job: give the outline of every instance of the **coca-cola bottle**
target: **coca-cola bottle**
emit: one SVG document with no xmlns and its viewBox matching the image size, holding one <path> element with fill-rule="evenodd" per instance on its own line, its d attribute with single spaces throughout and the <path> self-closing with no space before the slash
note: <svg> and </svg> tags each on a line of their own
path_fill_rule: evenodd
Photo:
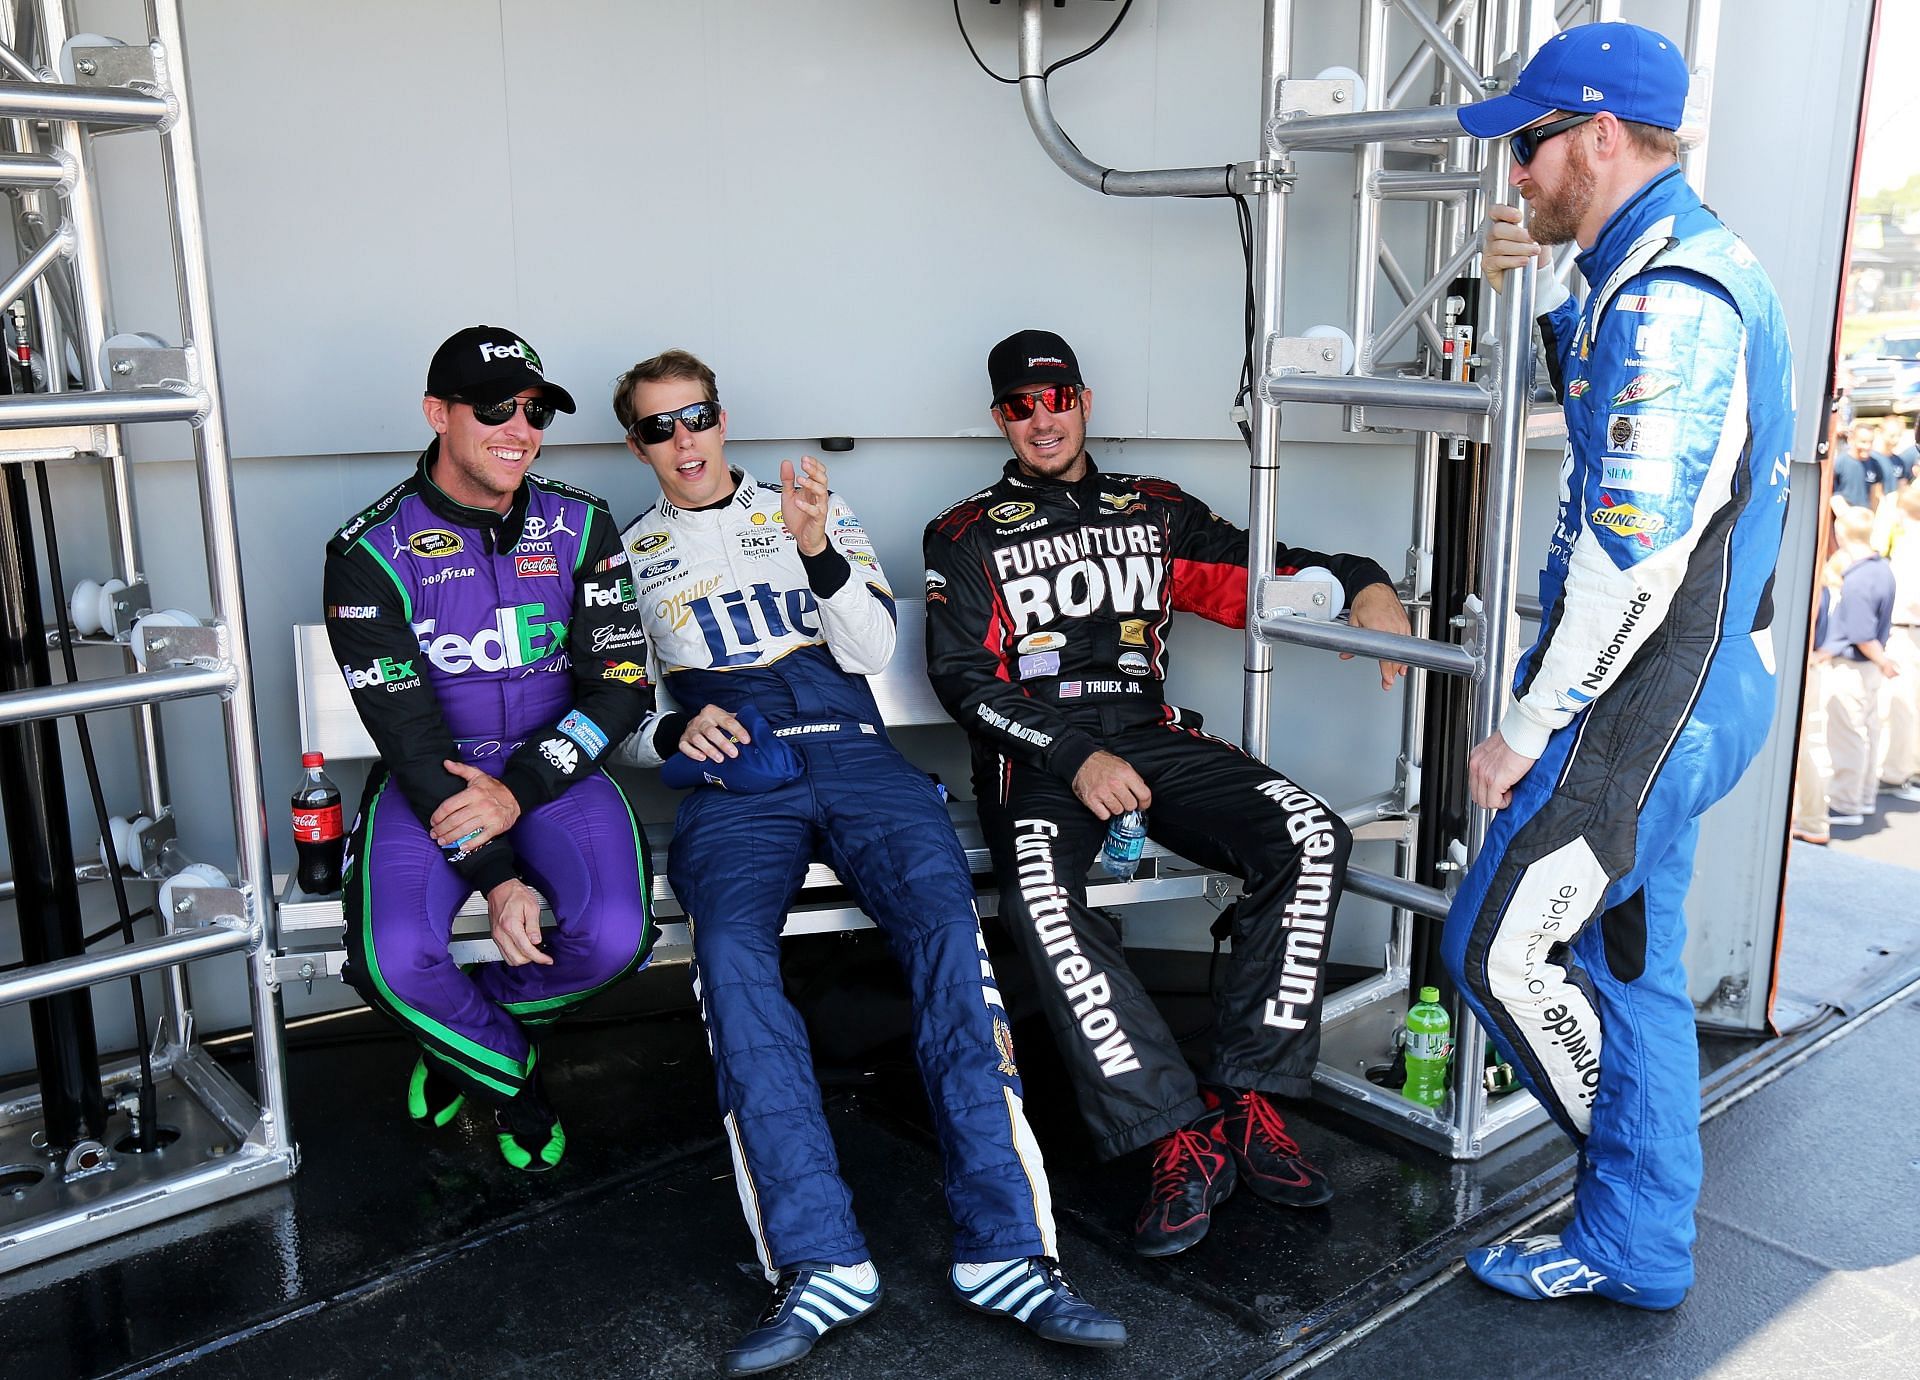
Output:
<svg viewBox="0 0 1920 1380">
<path fill-rule="evenodd" d="M 324 771 L 324 754 L 311 751 L 302 755 L 303 779 L 292 798 L 292 821 L 298 856 L 297 887 L 307 895 L 328 895 L 340 891 L 342 864 L 345 844 L 340 791 Z"/>
</svg>

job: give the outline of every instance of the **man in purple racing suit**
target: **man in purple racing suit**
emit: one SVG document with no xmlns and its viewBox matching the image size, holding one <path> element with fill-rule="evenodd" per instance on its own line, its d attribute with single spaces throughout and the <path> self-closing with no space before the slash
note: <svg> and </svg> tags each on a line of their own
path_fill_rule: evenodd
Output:
<svg viewBox="0 0 1920 1380">
<path fill-rule="evenodd" d="M 350 839 L 344 881 L 348 981 L 421 1047 L 408 1088 L 408 1111 L 418 1123 L 446 1126 L 469 1094 L 493 1106 L 500 1153 L 515 1169 L 539 1173 L 560 1163 L 566 1134 L 542 1093 L 531 1032 L 638 969 L 652 950 L 645 843 L 621 792 L 596 765 L 651 709 L 644 639 L 614 522 L 600 498 L 528 472 L 554 410 L 575 411 L 570 394 L 547 381 L 535 351 L 511 332 L 485 325 L 462 330 L 439 347 L 430 366 L 423 409 L 437 435 L 410 476 L 341 529 L 328 546 L 324 580 L 328 637 L 379 756 Z M 460 967 L 447 951 L 452 919 L 474 890 L 485 894 L 492 934 L 506 962 Z M 542 939 L 541 894 L 552 905 L 555 927 Z"/>
<path fill-rule="evenodd" d="M 670 351 L 633 367 L 617 383 L 613 407 L 633 452 L 654 470 L 663 498 L 626 529 L 623 542 L 661 682 L 687 712 L 656 715 L 621 751 L 621 759 L 662 768 L 667 784 L 694 786 L 677 815 L 668 875 L 692 926 L 695 976 L 741 1203 L 773 1293 L 758 1321 L 722 1358 L 727 1374 L 752 1374 L 801 1360 L 827 1330 L 859 1321 L 880 1302 L 881 1284 L 837 1164 L 803 1023 L 782 989 L 778 943 L 788 908 L 811 862 L 827 862 L 886 936 L 908 982 L 915 1049 L 945 1161 L 946 1196 L 956 1226 L 950 1288 L 964 1307 L 1013 1318 L 1047 1340 L 1097 1348 L 1124 1344 L 1123 1324 L 1078 1297 L 1060 1270 L 1045 1167 L 1025 1117 L 1010 1028 L 980 932 L 969 867 L 934 784 L 891 745 L 865 677 L 883 669 L 895 648 L 895 603 L 865 531 L 812 457 L 782 464 L 782 486 L 767 488 L 725 462 L 726 419 L 711 369 L 686 351 Z"/>
</svg>

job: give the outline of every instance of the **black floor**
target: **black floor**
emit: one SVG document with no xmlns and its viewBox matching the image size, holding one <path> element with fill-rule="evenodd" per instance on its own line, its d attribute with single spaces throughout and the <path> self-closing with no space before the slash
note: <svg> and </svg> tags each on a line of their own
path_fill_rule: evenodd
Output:
<svg viewBox="0 0 1920 1380">
<path fill-rule="evenodd" d="M 406 1047 L 360 1017 L 295 1032 L 289 1070 L 304 1168 L 292 1185 L 0 1280 L 0 1374 L 25 1377 L 139 1375 L 181 1370 L 208 1377 L 701 1376 L 765 1301 L 715 1113 L 703 1035 L 685 1000 L 685 972 L 668 970 L 629 984 L 630 1003 L 672 1006 L 559 1027 L 548 1046 L 552 1096 L 569 1121 L 569 1157 L 556 1174 L 532 1180 L 502 1166 L 476 1118 L 432 1134 L 406 1122 L 399 1097 L 411 1059 Z M 827 1339 L 799 1373 L 807 1376 L 1164 1375 L 1237 1377 L 1264 1372 L 1351 1324 L 1453 1258 L 1452 1234 L 1513 1216 L 1565 1172 L 1565 1144 L 1544 1132 L 1476 1166 L 1451 1165 L 1318 1107 L 1292 1119 L 1297 1138 L 1333 1173 L 1339 1195 L 1331 1208 L 1289 1213 L 1242 1194 L 1223 1208 L 1206 1244 L 1172 1261 L 1148 1262 L 1131 1253 L 1126 1228 L 1146 1181 L 1144 1157 L 1094 1163 L 1040 1028 L 1017 1024 L 1031 1115 L 1048 1157 L 1065 1261 L 1079 1288 L 1127 1320 L 1134 1340 L 1122 1353 L 1081 1353 L 1040 1343 L 1016 1325 L 965 1313 L 944 1294 L 949 1232 L 923 1098 L 898 1043 L 858 1052 L 818 1042 L 838 1148 L 890 1296 L 874 1319 Z M 894 1017 L 883 991 L 861 990 L 859 943 L 833 939 L 834 994 L 805 999 L 823 1028 L 876 1028 Z M 1205 1019 L 1192 997 L 1168 1001 L 1178 1030 Z"/>
</svg>

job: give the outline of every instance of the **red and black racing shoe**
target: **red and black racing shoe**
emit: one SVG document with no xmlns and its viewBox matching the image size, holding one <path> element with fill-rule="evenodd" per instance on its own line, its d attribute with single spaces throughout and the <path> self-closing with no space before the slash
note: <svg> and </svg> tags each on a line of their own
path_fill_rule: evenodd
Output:
<svg viewBox="0 0 1920 1380">
<path fill-rule="evenodd" d="M 1211 1210 L 1231 1194 L 1237 1181 L 1234 1162 L 1220 1139 L 1220 1118 L 1211 1115 L 1193 1127 L 1181 1128 L 1153 1142 L 1152 1186 L 1134 1226 L 1134 1249 L 1140 1254 L 1153 1257 L 1175 1255 L 1196 1245 L 1209 1231 Z"/>
<path fill-rule="evenodd" d="M 1328 1176 L 1305 1157 L 1300 1147 L 1287 1132 L 1285 1122 L 1269 1100 L 1260 1091 L 1203 1087 L 1202 1096 L 1210 1110 L 1222 1109 L 1221 1131 L 1226 1145 L 1255 1195 L 1283 1206 L 1306 1208 L 1324 1205 L 1334 1196 Z"/>
</svg>

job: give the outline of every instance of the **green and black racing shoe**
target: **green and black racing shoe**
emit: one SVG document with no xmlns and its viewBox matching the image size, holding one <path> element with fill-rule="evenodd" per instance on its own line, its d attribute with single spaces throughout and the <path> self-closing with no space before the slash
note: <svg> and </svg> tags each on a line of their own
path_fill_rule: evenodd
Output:
<svg viewBox="0 0 1920 1380">
<path fill-rule="evenodd" d="M 566 1135 L 557 1114 L 530 1092 L 495 1110 L 496 1137 L 502 1156 L 511 1167 L 526 1173 L 544 1173 L 558 1166 L 566 1149 Z"/>
<path fill-rule="evenodd" d="M 407 1092 L 407 1111 L 412 1120 L 424 1126 L 443 1128 L 451 1122 L 464 1104 L 466 1094 L 449 1079 L 428 1063 L 424 1054 L 418 1057 L 410 1077 Z"/>
</svg>

